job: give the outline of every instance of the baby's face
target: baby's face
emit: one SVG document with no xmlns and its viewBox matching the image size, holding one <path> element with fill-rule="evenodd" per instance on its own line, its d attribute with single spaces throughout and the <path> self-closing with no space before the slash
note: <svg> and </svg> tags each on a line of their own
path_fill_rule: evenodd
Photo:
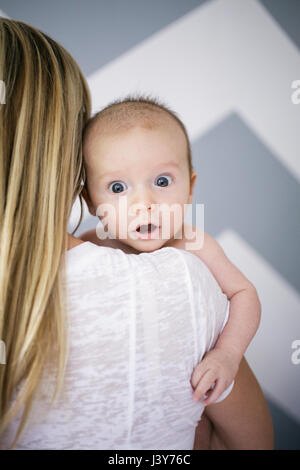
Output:
<svg viewBox="0 0 300 470">
<path fill-rule="evenodd" d="M 98 135 L 94 131 L 84 142 L 84 154 L 87 177 L 88 196 L 86 199 L 91 213 L 98 216 L 102 221 L 105 231 L 109 232 L 110 238 L 115 238 L 141 252 L 159 249 L 176 234 L 181 230 L 184 220 L 185 204 L 192 203 L 192 187 L 197 174 L 193 173 L 192 185 L 190 179 L 187 156 L 187 146 L 184 134 L 176 122 L 169 122 L 151 129 L 139 126 L 116 133 L 102 133 Z M 154 224 L 157 228 L 152 230 L 148 233 L 148 224 Z"/>
</svg>

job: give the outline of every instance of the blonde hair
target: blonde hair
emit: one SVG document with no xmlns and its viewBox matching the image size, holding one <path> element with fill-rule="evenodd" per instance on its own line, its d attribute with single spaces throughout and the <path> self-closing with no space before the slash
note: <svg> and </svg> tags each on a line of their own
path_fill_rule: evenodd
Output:
<svg viewBox="0 0 300 470">
<path fill-rule="evenodd" d="M 6 364 L 0 365 L 0 436 L 14 417 L 22 410 L 21 421 L 11 448 L 15 446 L 24 427 L 46 364 L 49 359 L 57 368 L 56 386 L 52 398 L 51 405 L 62 388 L 67 360 L 67 325 L 64 298 L 65 255 L 67 247 L 67 225 L 73 203 L 78 195 L 82 206 L 81 190 L 85 177 L 82 155 L 82 133 L 91 111 L 89 91 L 85 80 L 75 61 L 64 48 L 40 31 L 22 22 L 0 18 L 0 78 L 5 84 L 5 103 L 0 105 L 0 340 L 4 341 L 6 348 Z M 82 211 L 79 222 L 72 234 L 76 231 L 82 219 Z"/>
</svg>

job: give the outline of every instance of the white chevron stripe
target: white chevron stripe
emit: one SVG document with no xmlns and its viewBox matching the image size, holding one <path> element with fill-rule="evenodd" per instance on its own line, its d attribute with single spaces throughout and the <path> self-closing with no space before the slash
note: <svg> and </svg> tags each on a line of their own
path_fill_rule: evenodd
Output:
<svg viewBox="0 0 300 470">
<path fill-rule="evenodd" d="M 0 17 L 9 18 L 8 14 L 7 16 L 0 8 Z"/>
<path fill-rule="evenodd" d="M 231 261 L 235 264 L 256 287 L 262 304 L 262 317 L 260 326 L 258 331 L 246 352 L 246 358 L 265 392 L 284 409 L 293 415 L 300 422 L 300 404 L 299 400 L 300 382 L 300 365 L 293 364 L 291 358 L 293 353 L 292 344 L 294 340 L 300 340 L 300 296 L 264 259 L 233 231 L 229 230 L 223 232 L 216 238 Z"/>
<path fill-rule="evenodd" d="M 236 111 L 242 115 L 247 123 L 291 172 L 300 180 L 300 161 L 299 157 L 300 139 L 300 107 L 291 103 L 292 81 L 300 77 L 300 53 L 281 28 L 257 0 L 215 0 L 204 4 L 141 43 L 89 77 L 94 112 L 110 101 L 131 92 L 144 92 L 156 94 L 163 99 L 178 112 L 186 124 L 192 140 L 196 138 L 231 112 Z"/>
</svg>

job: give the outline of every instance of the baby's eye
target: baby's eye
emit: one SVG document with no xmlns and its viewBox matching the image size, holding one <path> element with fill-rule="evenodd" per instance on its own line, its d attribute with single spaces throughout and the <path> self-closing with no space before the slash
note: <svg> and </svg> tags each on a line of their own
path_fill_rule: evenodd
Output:
<svg viewBox="0 0 300 470">
<path fill-rule="evenodd" d="M 171 183 L 172 179 L 171 176 L 167 175 L 162 175 L 164 176 L 159 176 L 156 180 L 158 186 L 162 187 L 166 187 L 167 186 Z"/>
<path fill-rule="evenodd" d="M 117 182 L 113 182 L 109 185 L 109 189 L 112 188 L 112 190 L 114 193 L 118 193 L 122 192 L 127 188 L 123 189 L 121 188 L 127 185 L 124 183 L 120 181 L 115 181 Z"/>
</svg>

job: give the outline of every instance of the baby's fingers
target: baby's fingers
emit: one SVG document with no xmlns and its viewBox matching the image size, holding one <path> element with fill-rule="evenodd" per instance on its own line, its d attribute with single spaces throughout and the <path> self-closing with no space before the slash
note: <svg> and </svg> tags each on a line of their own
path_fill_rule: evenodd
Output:
<svg viewBox="0 0 300 470">
<path fill-rule="evenodd" d="M 190 382 L 193 388 L 195 389 L 197 386 L 202 377 L 209 371 L 209 366 L 205 360 L 204 360 L 196 366 L 192 374 L 192 376 Z"/>
<path fill-rule="evenodd" d="M 214 372 L 209 370 L 204 373 L 204 374 L 201 378 L 195 390 L 194 391 L 192 398 L 196 401 L 200 400 L 202 396 L 206 394 L 207 392 L 211 387 L 215 381 L 216 380 L 216 376 Z"/>
<path fill-rule="evenodd" d="M 214 388 L 208 393 L 208 397 L 202 402 L 204 406 L 207 406 L 215 402 L 220 396 L 224 391 L 226 387 L 226 384 L 224 380 L 220 379 L 218 379 L 215 384 Z"/>
</svg>

